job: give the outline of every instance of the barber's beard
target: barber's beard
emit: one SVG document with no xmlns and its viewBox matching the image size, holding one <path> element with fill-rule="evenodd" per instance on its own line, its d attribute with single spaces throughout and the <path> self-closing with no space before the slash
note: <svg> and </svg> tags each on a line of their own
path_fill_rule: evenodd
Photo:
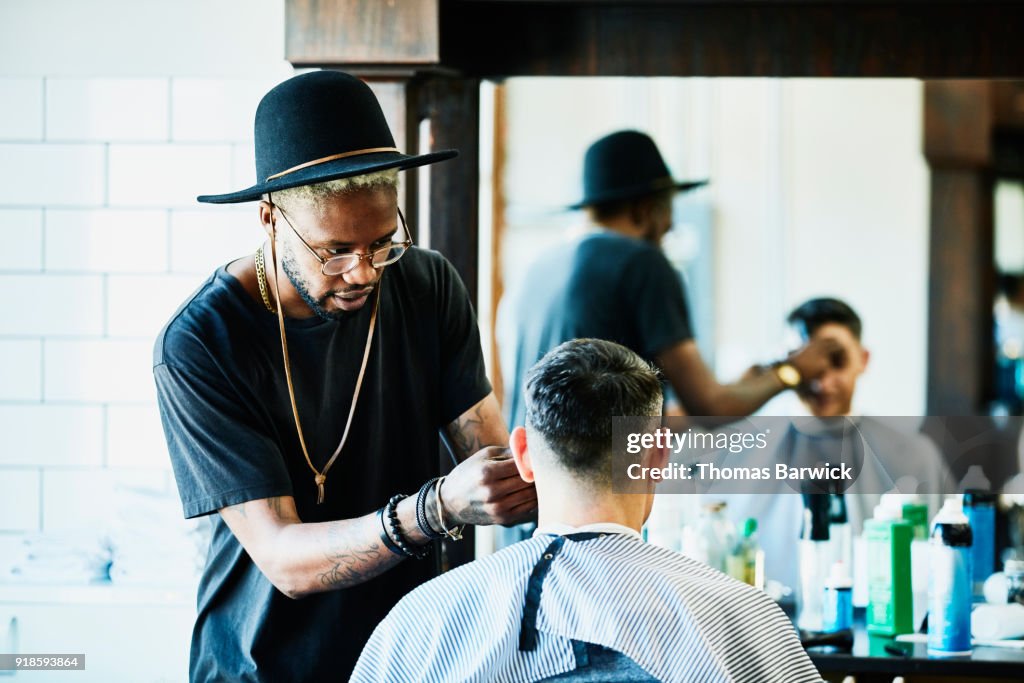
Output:
<svg viewBox="0 0 1024 683">
<path fill-rule="evenodd" d="M 324 306 L 333 295 L 329 292 L 319 299 L 312 296 L 308 282 L 301 273 L 301 269 L 296 262 L 294 253 L 288 246 L 282 246 L 282 268 L 285 274 L 302 299 L 318 317 L 324 320 L 333 321 L 345 320 L 352 313 L 342 310 L 327 310 Z"/>
<path fill-rule="evenodd" d="M 645 241 L 657 247 L 661 247 L 663 238 L 668 231 L 666 230 L 655 221 L 652 220 L 645 226 L 642 238 Z"/>
</svg>

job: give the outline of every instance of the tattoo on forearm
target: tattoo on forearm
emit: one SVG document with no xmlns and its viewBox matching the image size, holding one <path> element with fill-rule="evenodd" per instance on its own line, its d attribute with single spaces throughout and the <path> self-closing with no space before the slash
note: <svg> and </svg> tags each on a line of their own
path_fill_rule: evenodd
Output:
<svg viewBox="0 0 1024 683">
<path fill-rule="evenodd" d="M 482 443 L 481 435 L 484 422 L 482 407 L 478 405 L 471 413 L 458 417 L 450 431 L 450 435 L 455 446 L 462 454 L 468 456 L 483 448 L 486 444 Z"/>
<path fill-rule="evenodd" d="M 342 525 L 330 525 L 327 532 L 324 553 L 325 558 L 333 564 L 330 568 L 318 575 L 319 582 L 325 587 L 331 588 L 362 583 L 385 571 L 391 565 L 381 562 L 382 550 L 379 544 L 375 542 L 364 548 L 352 547 L 356 544 L 360 543 L 359 539 Z"/>
<path fill-rule="evenodd" d="M 280 497 L 271 497 L 266 500 L 268 508 L 272 511 L 277 518 L 282 518 L 282 501 Z"/>
<path fill-rule="evenodd" d="M 375 568 L 370 571 L 360 571 L 357 567 L 380 556 L 376 549 L 370 549 L 366 551 L 338 556 L 337 561 L 331 568 L 319 575 L 320 583 L 326 587 L 337 587 L 362 583 L 372 578 L 382 572 L 383 568 Z"/>
</svg>

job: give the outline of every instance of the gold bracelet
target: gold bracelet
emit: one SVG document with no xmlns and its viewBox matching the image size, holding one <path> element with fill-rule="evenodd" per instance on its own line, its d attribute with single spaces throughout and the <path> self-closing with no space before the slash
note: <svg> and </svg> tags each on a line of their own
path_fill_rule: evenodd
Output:
<svg viewBox="0 0 1024 683">
<path fill-rule="evenodd" d="M 441 496 L 441 486 L 446 477 L 442 476 L 437 481 L 435 488 L 435 498 L 438 518 L 441 526 L 443 535 L 453 541 L 458 541 L 463 539 L 462 533 L 465 525 L 458 525 L 448 529 L 443 517 L 443 506 Z"/>
</svg>

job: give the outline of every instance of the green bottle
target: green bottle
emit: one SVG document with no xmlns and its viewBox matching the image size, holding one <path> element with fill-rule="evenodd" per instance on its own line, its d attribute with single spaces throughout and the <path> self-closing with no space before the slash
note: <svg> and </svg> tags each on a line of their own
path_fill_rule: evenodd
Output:
<svg viewBox="0 0 1024 683">
<path fill-rule="evenodd" d="M 899 518 L 901 510 L 886 506 L 877 506 L 875 510 L 875 518 L 864 523 L 864 532 L 868 569 L 868 604 L 866 614 L 867 630 L 869 634 L 891 637 L 913 631 L 913 608 L 911 576 L 911 542 L 914 536 L 914 525 Z"/>
<path fill-rule="evenodd" d="M 904 502 L 902 506 L 902 515 L 903 519 L 911 523 L 914 528 L 914 540 L 920 540 L 927 541 L 929 537 L 928 512 L 928 506 L 915 500 L 911 502 Z"/>
</svg>

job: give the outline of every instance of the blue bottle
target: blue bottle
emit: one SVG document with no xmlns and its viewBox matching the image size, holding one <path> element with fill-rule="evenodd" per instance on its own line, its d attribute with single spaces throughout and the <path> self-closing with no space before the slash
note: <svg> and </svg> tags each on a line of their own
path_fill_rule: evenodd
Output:
<svg viewBox="0 0 1024 683">
<path fill-rule="evenodd" d="M 984 601 L 984 582 L 995 570 L 995 506 L 996 496 L 992 492 L 969 488 L 963 495 L 963 508 L 970 524 L 973 536 L 973 564 L 972 577 L 974 598 L 976 602 Z"/>
<path fill-rule="evenodd" d="M 928 652 L 929 656 L 962 656 L 971 654 L 972 564 L 972 530 L 959 498 L 949 498 L 933 522 L 930 548 L 931 566 L 929 585 Z"/>
<path fill-rule="evenodd" d="M 823 621 L 822 632 L 831 633 L 853 628 L 853 615 L 852 588 L 853 584 L 846 566 L 842 561 L 837 561 L 832 566 L 830 575 L 824 584 L 823 611 Z"/>
</svg>

